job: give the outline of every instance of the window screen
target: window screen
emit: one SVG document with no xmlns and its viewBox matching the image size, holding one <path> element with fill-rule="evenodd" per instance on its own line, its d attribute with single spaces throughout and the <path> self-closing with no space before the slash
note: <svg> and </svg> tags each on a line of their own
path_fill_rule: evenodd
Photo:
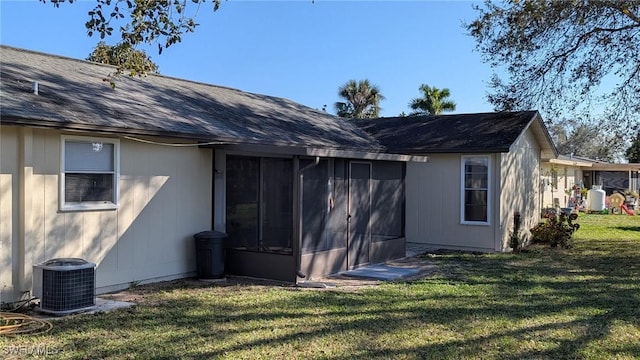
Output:
<svg viewBox="0 0 640 360">
<path fill-rule="evenodd" d="M 228 156 L 226 163 L 226 230 L 230 241 L 234 247 L 242 247 L 249 249 L 258 250 L 258 217 L 259 183 L 259 159 L 246 157 L 234 157 Z"/>
<path fill-rule="evenodd" d="M 292 249 L 292 231 L 293 227 L 292 210 L 293 194 L 292 171 L 292 161 L 288 159 L 262 159 L 262 203 L 261 208 L 263 213 L 262 220 L 262 246 L 268 250 L 277 251 L 287 251 Z"/>
<path fill-rule="evenodd" d="M 372 169 L 372 192 L 371 221 L 372 241 L 380 241 L 398 238 L 403 235 L 404 193 L 403 167 L 402 163 L 396 162 L 374 162 Z"/>
<path fill-rule="evenodd" d="M 292 251 L 293 212 L 293 168 L 291 159 L 265 158 L 238 156 L 228 156 L 226 162 L 226 231 L 229 236 L 229 242 L 233 248 L 267 252 L 283 252 L 288 253 Z"/>
<path fill-rule="evenodd" d="M 310 252 L 327 250 L 329 245 L 327 242 L 325 230 L 326 230 L 329 192 L 329 185 L 328 160 L 322 160 L 316 166 L 306 169 L 303 174 L 302 181 L 302 215 L 303 219 L 302 224 L 302 248 L 303 252 Z M 303 168 L 313 163 L 313 160 L 300 160 L 300 167 Z"/>
<path fill-rule="evenodd" d="M 311 253 L 347 247 L 347 182 L 347 162 L 343 159 L 321 160 L 317 166 L 305 170 L 303 179 L 302 210 L 303 221 L 302 232 L 302 253 Z M 301 160 L 301 168 L 311 164 L 313 160 Z"/>
</svg>

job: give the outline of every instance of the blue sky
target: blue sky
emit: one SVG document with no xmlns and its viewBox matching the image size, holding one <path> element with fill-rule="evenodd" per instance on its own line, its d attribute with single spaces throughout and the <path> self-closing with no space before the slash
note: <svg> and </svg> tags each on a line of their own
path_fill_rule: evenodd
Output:
<svg viewBox="0 0 640 360">
<path fill-rule="evenodd" d="M 452 99 L 457 103 L 456 113 L 483 112 L 492 110 L 485 97 L 491 70 L 476 51 L 473 38 L 467 35 L 462 24 L 473 20 L 475 12 L 470 1 L 257 1 L 226 0 L 222 2 L 220 9 L 214 13 L 211 4 L 202 4 L 195 20 L 200 24 L 195 33 L 183 35 L 183 41 L 158 54 L 156 48 L 143 48 L 159 66 L 160 73 L 164 75 L 235 88 L 245 91 L 283 97 L 320 110 L 325 104 L 329 112 L 334 113 L 333 104 L 339 100 L 336 89 L 350 79 L 368 79 L 379 87 L 386 99 L 381 104 L 383 116 L 395 116 L 402 112 L 409 112 L 408 101 L 420 95 L 418 88 L 422 83 L 450 90 Z M 0 0 L 0 40 L 1 44 L 76 58 L 86 58 L 100 38 L 87 36 L 84 24 L 88 19 L 87 12 L 95 6 L 96 0 L 78 0 L 73 4 L 63 4 L 58 8 L 33 0 L 12 1 Z M 110 44 L 117 42 L 119 38 L 118 34 L 105 40 Z"/>
</svg>

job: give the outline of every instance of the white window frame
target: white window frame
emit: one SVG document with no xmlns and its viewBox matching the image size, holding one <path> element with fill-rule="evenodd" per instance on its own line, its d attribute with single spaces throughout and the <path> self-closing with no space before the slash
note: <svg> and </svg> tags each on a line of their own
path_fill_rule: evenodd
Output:
<svg viewBox="0 0 640 360">
<path fill-rule="evenodd" d="M 109 138 L 89 137 L 81 136 L 61 135 L 60 166 L 59 195 L 59 205 L 60 211 L 69 211 L 110 210 L 117 209 L 119 204 L 119 189 L 120 167 L 120 144 L 119 139 Z M 114 162 L 112 171 L 100 171 L 99 174 L 110 173 L 113 177 L 113 197 L 112 201 L 94 201 L 72 202 L 67 202 L 65 198 L 65 179 L 66 169 L 65 158 L 66 144 L 69 142 L 88 142 L 98 144 L 113 144 L 113 156 Z M 80 171 L 72 171 L 77 174 Z M 97 173 L 95 172 L 86 172 L 89 173 Z"/>
<path fill-rule="evenodd" d="M 491 155 L 477 154 L 479 155 L 463 155 L 461 158 L 461 165 L 460 170 L 461 174 L 460 201 L 460 223 L 466 225 L 474 225 L 487 226 L 491 225 L 492 203 L 493 194 L 492 185 L 492 178 L 493 168 Z M 466 194 L 465 177 L 465 166 L 468 159 L 474 159 L 477 158 L 482 158 L 487 160 L 487 188 L 482 190 L 487 190 L 487 221 L 475 221 L 465 220 L 465 198 Z"/>
</svg>

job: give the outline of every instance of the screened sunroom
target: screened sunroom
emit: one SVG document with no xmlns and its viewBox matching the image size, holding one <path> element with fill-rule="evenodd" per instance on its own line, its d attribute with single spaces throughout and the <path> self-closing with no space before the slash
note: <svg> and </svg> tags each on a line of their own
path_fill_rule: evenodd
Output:
<svg viewBox="0 0 640 360">
<path fill-rule="evenodd" d="M 368 264 L 378 263 L 403 257 L 405 253 L 404 226 L 404 185 L 405 163 L 400 161 L 388 161 L 322 157 L 272 156 L 216 151 L 215 197 L 216 211 L 214 219 L 218 229 L 228 234 L 226 253 L 226 274 L 273 279 L 291 282 L 336 273 Z"/>
</svg>

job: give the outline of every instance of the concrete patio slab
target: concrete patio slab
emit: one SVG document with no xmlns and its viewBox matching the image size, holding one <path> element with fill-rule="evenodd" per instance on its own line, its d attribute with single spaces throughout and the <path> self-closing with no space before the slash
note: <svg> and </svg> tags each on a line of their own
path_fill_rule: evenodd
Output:
<svg viewBox="0 0 640 360">
<path fill-rule="evenodd" d="M 107 312 L 118 309 L 127 308 L 137 305 L 132 302 L 120 301 L 96 297 L 94 306 L 77 312 L 72 312 L 68 314 L 56 315 L 40 311 L 37 307 L 34 312 L 29 314 L 34 318 L 44 320 L 53 320 L 62 318 L 66 316 L 76 315 L 83 314 L 90 314 L 103 312 Z"/>
<path fill-rule="evenodd" d="M 341 276 L 352 277 L 386 281 L 396 280 L 416 275 L 421 271 L 418 268 L 394 266 L 386 264 L 377 264 L 356 269 L 340 273 Z"/>
</svg>

